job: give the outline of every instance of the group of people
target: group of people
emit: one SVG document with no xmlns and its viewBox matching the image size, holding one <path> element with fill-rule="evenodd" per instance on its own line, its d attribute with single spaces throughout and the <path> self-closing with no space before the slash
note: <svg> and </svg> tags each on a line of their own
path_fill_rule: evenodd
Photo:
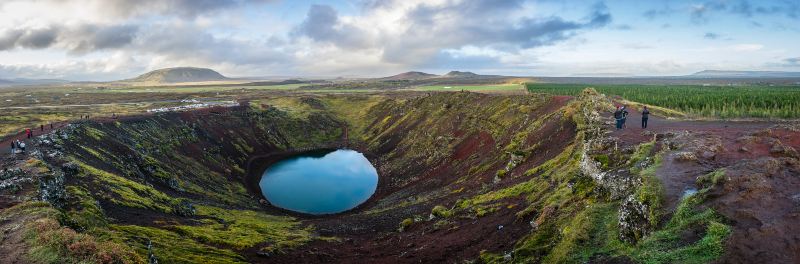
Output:
<svg viewBox="0 0 800 264">
<path fill-rule="evenodd" d="M 15 140 L 11 142 L 11 154 L 20 153 L 24 153 L 26 149 L 26 143 L 19 140 Z"/>
<path fill-rule="evenodd" d="M 616 121 L 616 126 L 617 130 L 623 129 L 627 127 L 626 124 L 627 118 L 629 114 L 625 105 L 623 105 L 618 107 L 614 113 L 614 117 Z M 641 113 L 642 116 L 641 125 L 643 129 L 647 129 L 649 117 L 650 112 L 647 106 L 643 106 L 643 109 Z"/>
<path fill-rule="evenodd" d="M 18 140 L 12 140 L 10 144 L 10 150 L 12 154 L 19 153 L 24 153 L 26 148 L 26 146 L 25 142 Z M 25 132 L 25 136 L 27 139 L 31 139 L 34 135 L 34 129 L 28 128 L 26 128 L 24 132 Z M 40 124 L 40 131 L 44 134 L 45 126 L 43 123 L 41 126 Z M 49 125 L 50 129 L 54 129 L 54 126 L 51 122 Z"/>
</svg>

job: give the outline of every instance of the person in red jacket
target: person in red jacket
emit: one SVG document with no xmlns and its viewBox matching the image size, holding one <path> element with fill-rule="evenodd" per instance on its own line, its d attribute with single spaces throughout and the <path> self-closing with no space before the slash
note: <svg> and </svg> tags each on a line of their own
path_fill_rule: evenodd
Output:
<svg viewBox="0 0 800 264">
<path fill-rule="evenodd" d="M 29 140 L 32 136 L 32 133 L 30 128 L 26 128 L 26 135 Z"/>
</svg>

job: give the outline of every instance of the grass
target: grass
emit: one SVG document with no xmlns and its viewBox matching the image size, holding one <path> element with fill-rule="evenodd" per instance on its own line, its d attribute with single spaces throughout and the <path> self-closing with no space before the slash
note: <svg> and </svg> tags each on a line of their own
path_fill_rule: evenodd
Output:
<svg viewBox="0 0 800 264">
<path fill-rule="evenodd" d="M 57 209 L 44 202 L 24 202 L 13 207 L 0 210 L 0 226 L 4 231 L 7 239 L 17 230 L 22 234 L 26 245 L 12 245 L 25 250 L 24 263 L 69 263 L 144 263 L 143 259 L 128 246 L 114 241 L 105 237 L 101 237 L 86 233 L 78 233 L 74 229 L 61 225 L 57 220 L 61 214 Z"/>
<path fill-rule="evenodd" d="M 166 213 L 173 213 L 173 205 L 178 204 L 177 200 L 152 187 L 136 182 L 115 174 L 96 168 L 76 160 L 74 162 L 83 169 L 84 177 L 92 179 L 96 185 L 104 187 L 114 195 L 107 194 L 107 199 L 116 204 L 123 206 L 135 208 L 151 209 Z"/>
<path fill-rule="evenodd" d="M 760 85 L 748 86 L 712 86 L 690 85 L 612 85 L 598 84 L 591 86 L 601 93 L 612 96 L 618 96 L 631 101 L 677 110 L 692 116 L 720 118 L 800 118 L 800 89 L 796 86 L 764 86 Z M 588 85 L 574 84 L 556 84 L 530 83 L 526 85 L 529 92 L 563 95 L 578 95 Z M 678 115 L 682 113 L 671 113 Z"/>
<path fill-rule="evenodd" d="M 571 218 L 560 230 L 558 242 L 542 261 L 544 263 L 586 263 L 590 258 L 600 255 L 627 258 L 639 263 L 708 263 L 720 257 L 724 252 L 724 243 L 731 231 L 730 226 L 723 224 L 723 219 L 711 209 L 699 210 L 697 208 L 702 198 L 698 196 L 689 196 L 682 201 L 677 211 L 667 224 L 636 244 L 632 245 L 621 241 L 617 235 L 617 203 L 603 203 L 591 205 Z M 701 232 L 698 240 L 686 240 L 685 233 Z M 543 236 L 535 234 L 532 239 Z M 546 243 L 544 240 L 538 244 Z"/>
<path fill-rule="evenodd" d="M 266 251 L 271 252 L 285 249 L 300 245 L 310 240 L 310 229 L 300 228 L 300 223 L 291 217 L 269 215 L 259 212 L 247 210 L 229 210 L 208 206 L 197 206 L 197 216 L 210 217 L 202 220 L 200 225 L 181 225 L 171 226 L 170 229 L 182 235 L 208 244 L 225 245 L 238 250 L 252 247 L 264 243 L 270 243 Z"/>
<path fill-rule="evenodd" d="M 129 247 L 123 244 L 117 243 L 110 241 L 102 241 L 89 234 L 78 233 L 69 228 L 63 227 L 55 220 L 47 218 L 43 218 L 35 221 L 28 226 L 27 240 L 33 247 L 28 253 L 29 259 L 36 263 L 140 263 L 144 263 L 144 260 Z"/>
<path fill-rule="evenodd" d="M 245 258 L 231 250 L 227 249 L 221 249 L 200 243 L 192 239 L 175 232 L 153 227 L 138 226 L 132 225 L 111 225 L 110 227 L 121 242 L 134 246 L 140 255 L 147 255 L 147 245 L 148 241 L 152 241 L 153 253 L 161 263 L 246 263 Z"/>
<path fill-rule="evenodd" d="M 444 85 L 424 86 L 412 88 L 408 90 L 421 91 L 462 91 L 460 90 L 469 91 L 524 91 L 524 86 L 517 84 L 502 84 L 498 85 Z"/>
<path fill-rule="evenodd" d="M 312 240 L 311 233 L 311 227 L 301 227 L 299 222 L 291 217 L 270 215 L 256 211 L 228 209 L 201 205 L 196 207 L 199 220 L 193 225 L 170 224 L 171 222 L 155 222 L 162 227 L 150 227 L 130 225 L 110 225 L 109 227 L 116 240 L 134 245 L 139 254 L 146 255 L 147 242 L 151 241 L 153 245 L 153 252 L 160 262 L 171 263 L 245 263 L 245 258 L 240 255 L 238 251 L 263 245 L 260 251 L 278 254 L 288 249 L 302 245 Z M 332 238 L 318 238 L 330 240 Z"/>
</svg>

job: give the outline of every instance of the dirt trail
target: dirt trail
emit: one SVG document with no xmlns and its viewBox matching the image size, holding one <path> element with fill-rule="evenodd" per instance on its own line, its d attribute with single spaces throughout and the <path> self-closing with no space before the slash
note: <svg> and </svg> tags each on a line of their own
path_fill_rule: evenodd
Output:
<svg viewBox="0 0 800 264">
<path fill-rule="evenodd" d="M 44 128 L 42 131 L 41 126 L 31 127 L 33 137 L 35 137 L 51 133 L 74 123 L 89 122 L 94 122 L 107 123 L 127 119 L 140 118 L 138 117 L 153 115 L 148 113 L 143 113 L 134 115 L 113 117 L 109 116 L 95 117 L 88 119 L 71 120 L 52 123 L 52 129 L 50 124 L 43 124 Z M 0 157 L 4 157 L 10 154 L 11 142 L 18 140 L 25 143 L 30 147 L 29 141 L 24 130 L 16 134 L 15 135 L 0 139 Z"/>
<path fill-rule="evenodd" d="M 724 169 L 725 177 L 722 182 L 712 187 L 705 205 L 725 216 L 733 227 L 733 232 L 727 241 L 725 253 L 719 263 L 800 263 L 800 236 L 797 224 L 800 219 L 800 163 L 796 149 L 800 149 L 800 131 L 797 121 L 695 121 L 671 120 L 651 114 L 647 133 L 640 127 L 641 117 L 639 109 L 631 109 L 627 129 L 612 131 L 611 136 L 618 137 L 624 146 L 633 146 L 652 139 L 654 134 L 674 135 L 663 139 L 678 147 L 664 153 L 662 164 L 656 172 L 665 189 L 666 207 L 669 213 L 673 211 L 687 190 L 698 188 L 697 178 L 718 169 Z"/>
<path fill-rule="evenodd" d="M 24 142 L 28 145 L 30 145 L 26 135 L 25 131 L 22 131 L 17 134 L 0 140 L 0 150 L 3 156 L 8 155 L 10 152 L 11 142 L 18 140 Z M 41 130 L 40 127 L 31 128 L 34 137 L 42 135 L 47 134 L 58 129 L 65 127 L 69 122 L 63 122 L 53 123 L 52 127 L 48 124 L 44 126 L 44 130 Z"/>
<path fill-rule="evenodd" d="M 736 139 L 775 126 L 777 122 L 761 121 L 724 121 L 720 120 L 706 121 L 690 121 L 664 118 L 651 113 L 649 119 L 647 129 L 641 128 L 641 109 L 629 106 L 629 115 L 626 122 L 627 128 L 616 130 L 613 126 L 611 136 L 619 138 L 623 145 L 622 147 L 633 146 L 652 140 L 654 134 L 666 134 L 670 133 L 677 134 L 686 132 L 696 135 L 718 138 L 724 150 L 736 151 Z M 686 190 L 695 189 L 696 177 L 703 175 L 722 165 L 721 157 L 725 157 L 724 153 L 714 153 L 715 155 L 711 160 L 698 163 L 683 162 L 675 158 L 675 151 L 667 153 L 662 161 L 662 166 L 657 170 L 656 175 L 661 181 L 665 189 L 667 208 L 674 209 Z M 748 157 L 740 156 L 735 159 L 737 160 Z M 614 115 L 610 112 L 609 117 Z"/>
</svg>

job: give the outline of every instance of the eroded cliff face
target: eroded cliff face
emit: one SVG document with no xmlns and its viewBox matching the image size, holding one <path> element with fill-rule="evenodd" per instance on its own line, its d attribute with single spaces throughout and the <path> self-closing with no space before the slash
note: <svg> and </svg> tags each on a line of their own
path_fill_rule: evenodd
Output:
<svg viewBox="0 0 800 264">
<path fill-rule="evenodd" d="M 603 115 L 611 106 L 609 99 L 590 90 L 576 98 L 535 95 L 518 96 L 463 93 L 410 94 L 373 96 L 347 95 L 277 97 L 244 103 L 241 107 L 221 108 L 76 124 L 58 134 L 41 138 L 26 173 L 41 174 L 40 198 L 56 207 L 60 225 L 120 246 L 120 252 L 136 252 L 130 262 L 157 259 L 162 263 L 231 262 L 297 263 L 332 262 L 356 263 L 375 262 L 409 263 L 478 261 L 490 263 L 587 262 L 706 262 L 719 258 L 732 228 L 725 216 L 703 204 L 714 204 L 709 196 L 719 184 L 701 184 L 698 194 L 667 202 L 657 174 L 665 156 L 682 151 L 685 139 L 675 134 L 654 134 L 651 140 L 627 146 L 608 134 L 608 118 Z M 263 202 L 257 183 L 264 167 L 271 162 L 305 151 L 349 147 L 365 153 L 379 171 L 379 190 L 364 204 L 343 214 L 315 217 L 288 212 Z"/>
</svg>

